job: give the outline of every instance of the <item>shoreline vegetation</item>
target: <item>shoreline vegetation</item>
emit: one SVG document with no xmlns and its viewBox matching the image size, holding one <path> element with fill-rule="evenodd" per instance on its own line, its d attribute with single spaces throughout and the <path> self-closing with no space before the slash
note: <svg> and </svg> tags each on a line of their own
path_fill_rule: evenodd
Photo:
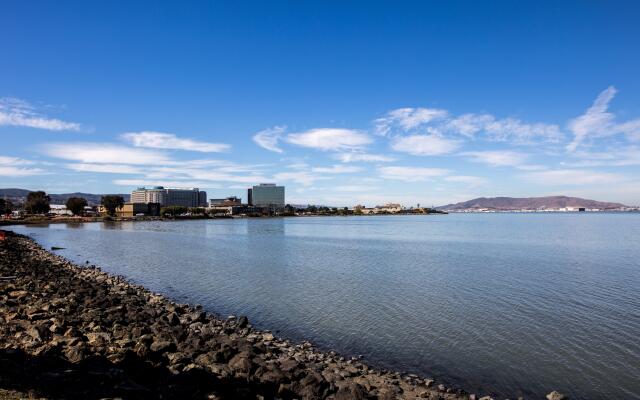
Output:
<svg viewBox="0 0 640 400">
<path fill-rule="evenodd" d="M 345 358 L 334 352 L 318 351 L 310 342 L 294 343 L 274 336 L 270 331 L 254 329 L 246 317 L 220 317 L 204 311 L 202 307 L 176 303 L 118 276 L 109 275 L 93 265 L 80 266 L 47 251 L 29 238 L 9 231 L 0 231 L 0 366 L 0 398 L 92 398 L 115 397 L 126 399 L 185 398 L 230 399 L 445 399 L 488 399 L 412 374 L 406 375 L 372 368 L 356 358 Z M 554 391 L 546 397 L 553 400 L 567 399 L 562 395 Z"/>
<path fill-rule="evenodd" d="M 207 214 L 183 216 L 146 216 L 124 217 L 94 216 L 31 216 L 23 218 L 8 218 L 0 219 L 0 226 L 21 225 L 35 225 L 57 223 L 82 223 L 105 222 L 157 221 L 195 220 L 210 219 L 233 219 L 256 218 L 285 218 L 324 217 L 347 216 L 362 216 L 371 217 L 389 215 L 397 216 L 404 215 L 439 215 L 448 214 L 445 212 L 430 212 L 432 213 L 394 214 L 389 213 L 365 214 L 320 214 L 288 215 L 284 214 L 280 215 L 262 215 L 256 216 L 252 215 L 242 216 L 218 215 L 211 215 Z"/>
<path fill-rule="evenodd" d="M 271 332 L 254 329 L 245 317 L 221 318 L 205 312 L 201 307 L 178 304 L 118 277 L 108 275 L 95 266 L 81 267 L 45 250 L 29 238 L 2 230 L 4 239 L 0 241 L 0 275 L 6 277 L 0 283 L 0 361 L 5 367 L 0 374 L 0 389 L 39 398 L 87 398 L 110 397 L 133 398 L 284 398 L 386 399 L 401 398 L 466 399 L 476 397 L 418 377 L 373 370 L 358 360 L 344 358 L 333 352 L 320 352 L 307 342 L 296 344 L 274 337 Z"/>
</svg>

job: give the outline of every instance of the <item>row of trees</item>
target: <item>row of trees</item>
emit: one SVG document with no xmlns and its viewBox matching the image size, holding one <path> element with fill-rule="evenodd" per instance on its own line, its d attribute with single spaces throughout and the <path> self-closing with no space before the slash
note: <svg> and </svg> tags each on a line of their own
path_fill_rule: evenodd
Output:
<svg viewBox="0 0 640 400">
<path fill-rule="evenodd" d="M 45 214 L 50 212 L 51 208 L 50 204 L 51 200 L 50 196 L 45 191 L 36 191 L 28 193 L 26 200 L 23 206 L 25 211 L 30 214 Z M 101 203 L 105 208 L 108 215 L 115 216 L 118 208 L 124 207 L 124 200 L 122 196 L 114 195 L 107 195 L 102 197 Z M 86 199 L 81 197 L 71 197 L 66 200 L 65 206 L 73 215 L 78 216 L 83 215 L 88 203 Z M 4 199 L 0 199 L 0 215 L 7 214 L 14 210 L 14 205 L 9 201 Z"/>
</svg>

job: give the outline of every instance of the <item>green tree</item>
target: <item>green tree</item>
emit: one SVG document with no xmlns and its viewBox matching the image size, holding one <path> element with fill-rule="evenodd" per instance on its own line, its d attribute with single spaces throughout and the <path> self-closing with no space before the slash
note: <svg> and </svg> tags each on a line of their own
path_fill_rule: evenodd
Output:
<svg viewBox="0 0 640 400">
<path fill-rule="evenodd" d="M 116 215 L 116 209 L 124 207 L 124 200 L 122 196 L 114 195 L 107 195 L 102 197 L 101 203 L 106 209 L 108 215 L 112 217 Z"/>
<path fill-rule="evenodd" d="M 84 209 L 87 205 L 88 204 L 86 199 L 78 197 L 70 197 L 66 202 L 66 206 L 68 210 L 72 212 L 75 215 L 82 215 L 84 211 Z"/>
<path fill-rule="evenodd" d="M 9 200 L 1 199 L 0 200 L 0 215 L 10 214 L 13 209 L 13 205 Z"/>
<path fill-rule="evenodd" d="M 35 191 L 28 194 L 25 204 L 25 208 L 28 213 L 33 214 L 42 214 L 50 212 L 50 197 L 43 191 Z"/>
</svg>

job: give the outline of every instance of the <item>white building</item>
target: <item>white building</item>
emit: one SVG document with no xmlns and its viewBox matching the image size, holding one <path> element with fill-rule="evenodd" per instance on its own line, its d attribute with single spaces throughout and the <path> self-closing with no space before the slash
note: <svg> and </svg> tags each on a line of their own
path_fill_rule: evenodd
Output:
<svg viewBox="0 0 640 400">
<path fill-rule="evenodd" d="M 58 215 L 73 215 L 71 211 L 67 209 L 66 205 L 61 205 L 51 204 L 49 213 L 51 214 Z"/>
</svg>

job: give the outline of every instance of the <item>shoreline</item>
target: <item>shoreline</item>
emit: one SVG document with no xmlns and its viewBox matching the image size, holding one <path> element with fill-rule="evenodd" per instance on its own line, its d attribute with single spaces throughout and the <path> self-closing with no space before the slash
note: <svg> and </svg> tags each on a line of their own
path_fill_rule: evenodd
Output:
<svg viewBox="0 0 640 400">
<path fill-rule="evenodd" d="M 356 359 L 346 359 L 332 351 L 318 351 L 310 342 L 296 343 L 275 337 L 270 331 L 254 329 L 245 317 L 224 319 L 203 311 L 202 307 L 179 304 L 119 277 L 110 275 L 93 266 L 80 266 L 46 250 L 29 238 L 6 230 L 6 238 L 0 241 L 0 276 L 15 276 L 14 280 L 0 280 L 0 363 L 14 366 L 14 375 L 0 372 L 0 390 L 17 390 L 48 398 L 120 397 L 125 398 L 255 398 L 416 399 L 476 399 L 480 397 L 418 376 L 377 370 Z M 77 371 L 67 377 L 66 370 Z"/>
</svg>

